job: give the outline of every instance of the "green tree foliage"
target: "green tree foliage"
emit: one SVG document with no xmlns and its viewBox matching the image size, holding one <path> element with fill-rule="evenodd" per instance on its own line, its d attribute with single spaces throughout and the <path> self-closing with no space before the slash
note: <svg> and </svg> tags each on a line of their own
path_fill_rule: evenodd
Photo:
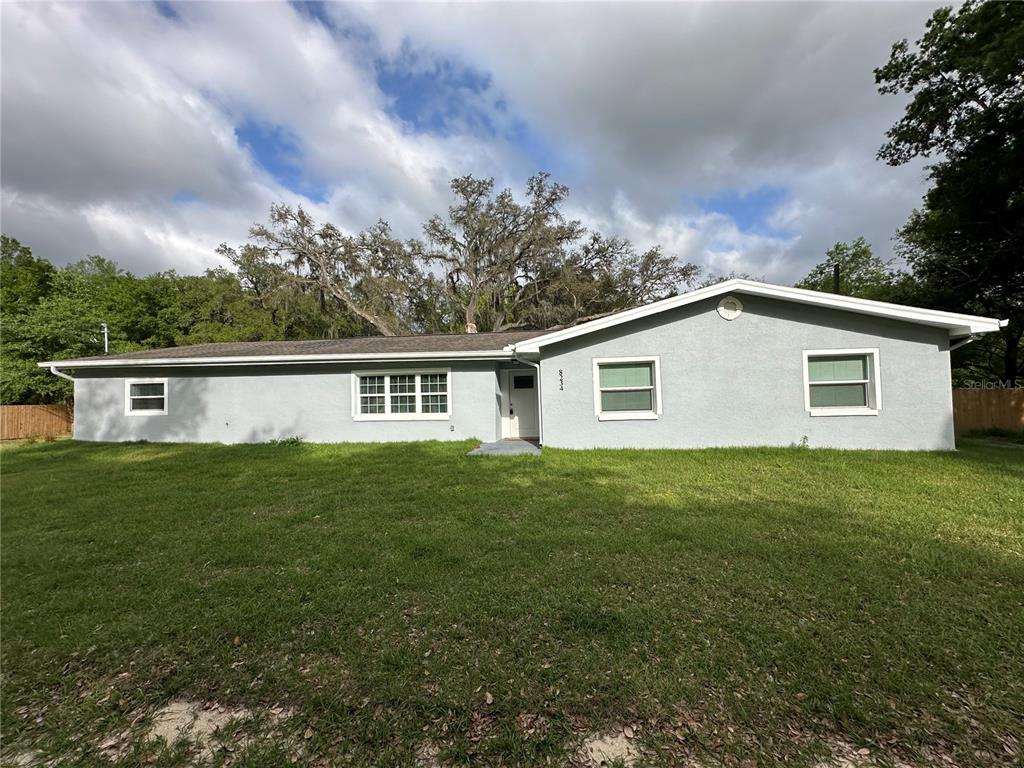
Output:
<svg viewBox="0 0 1024 768">
<path fill-rule="evenodd" d="M 172 271 L 139 278 L 123 271 L 108 260 L 93 256 L 59 269 L 12 238 L 4 237 L 0 271 L 0 332 L 0 403 L 66 402 L 72 396 L 71 383 L 37 367 L 37 362 L 103 354 L 102 323 L 108 323 L 111 352 L 206 342 L 319 337 L 327 328 L 317 307 L 310 297 L 300 297 L 269 307 L 265 297 L 245 289 L 238 275 L 224 270 L 211 270 L 202 275 L 178 275 Z"/>
<path fill-rule="evenodd" d="M 414 244 L 414 249 L 426 264 L 440 267 L 451 306 L 460 313 L 463 326 L 502 330 L 517 326 L 525 308 L 538 302 L 545 283 L 558 274 L 567 249 L 584 232 L 580 222 L 567 220 L 559 208 L 569 193 L 565 186 L 551 182 L 547 174 L 538 174 L 528 180 L 526 202 L 518 203 L 508 188 L 495 194 L 494 180 L 464 176 L 450 182 L 456 201 L 449 209 L 447 219 L 436 215 L 424 225 L 425 243 Z"/>
<path fill-rule="evenodd" d="M 497 192 L 494 179 L 463 176 L 450 182 L 455 199 L 446 217 L 434 216 L 423 225 L 423 238 L 404 242 L 395 238 L 384 220 L 356 235 L 347 235 L 330 223 L 317 223 L 302 207 L 273 206 L 267 223 L 252 226 L 249 242 L 235 248 L 223 243 L 218 252 L 236 266 L 244 284 L 268 302 L 282 295 L 314 297 L 324 318 L 353 336 L 361 333 L 462 332 L 470 328 L 486 331 L 562 326 L 671 295 L 695 279 L 699 271 L 694 264 L 684 264 L 655 247 L 640 253 L 629 241 L 588 231 L 577 221 L 569 220 L 561 209 L 569 190 L 541 172 L 527 180 L 525 199 L 518 201 L 509 188 Z"/>
<path fill-rule="evenodd" d="M 48 293 L 56 270 L 49 262 L 34 257 L 30 249 L 15 239 L 7 236 L 0 236 L 0 305 L 8 312 L 17 314 L 36 303 Z"/>
<path fill-rule="evenodd" d="M 424 239 L 404 242 L 394 237 L 384 220 L 353 236 L 328 223 L 317 223 L 304 209 L 273 205 L 268 222 L 251 227 L 249 242 L 234 248 L 224 244 L 217 250 L 235 269 L 214 269 L 202 275 L 182 275 L 169 271 L 138 278 L 97 255 L 58 269 L 12 238 L 3 238 L 0 317 L 3 335 L 0 398 L 5 403 L 60 402 L 72 397 L 70 383 L 36 367 L 39 361 L 103 354 L 101 325 L 108 324 L 111 352 L 211 342 L 325 338 L 417 332 L 464 332 L 471 323 L 483 330 L 563 326 L 671 295 L 697 277 L 697 266 L 682 263 L 654 248 L 639 252 L 628 240 L 605 237 L 567 219 L 560 209 L 569 191 L 541 173 L 528 180 L 525 201 L 518 202 L 509 189 L 495 193 L 494 180 L 463 177 L 451 182 L 456 199 L 446 218 L 434 217 L 424 225 Z"/>
<path fill-rule="evenodd" d="M 799 288 L 827 292 L 835 291 L 834 279 L 835 269 L 839 269 L 839 293 L 848 296 L 901 303 L 907 300 L 907 275 L 892 267 L 892 261 L 887 262 L 874 255 L 871 245 L 861 236 L 850 243 L 838 242 L 827 251 L 825 260 L 814 267 L 808 275 L 795 285 Z"/>
<path fill-rule="evenodd" d="M 496 331 L 527 327 L 551 327 L 570 324 L 675 294 L 681 286 L 691 284 L 699 271 L 695 265 L 682 263 L 654 247 L 640 254 L 628 240 L 589 232 L 577 221 L 567 219 L 561 209 L 569 190 L 541 172 L 527 180 L 525 201 L 518 202 L 509 188 L 496 193 L 494 180 L 465 176 L 451 181 L 456 200 L 446 219 L 436 215 L 424 225 L 425 242 L 413 241 L 411 248 L 427 267 L 439 267 L 443 271 L 442 289 L 453 314 L 450 324 Z"/>
<path fill-rule="evenodd" d="M 1022 377 L 1021 339 L 1024 334 L 1024 3 L 976 2 L 971 0 L 955 11 L 949 8 L 938 9 L 929 20 L 924 35 L 913 48 L 904 39 L 893 46 L 889 62 L 874 71 L 880 92 L 912 94 L 903 118 L 889 130 L 878 157 L 895 166 L 917 157 L 936 157 L 929 169 L 931 185 L 921 209 L 915 212 L 899 234 L 903 252 L 926 303 L 949 310 L 997 316 L 1010 322 L 1000 335 L 990 334 L 962 351 L 960 361 L 978 373 L 1015 382 Z"/>
<path fill-rule="evenodd" d="M 699 274 L 699 268 L 695 264 L 682 263 L 673 257 L 664 255 L 658 246 L 639 253 L 630 241 L 620 238 L 611 238 L 592 232 L 569 251 L 564 258 L 552 265 L 550 275 L 541 274 L 536 297 L 521 313 L 519 322 L 509 327 L 557 328 L 564 327 L 674 295 L 684 286 L 691 286 Z"/>
<path fill-rule="evenodd" d="M 727 273 L 720 273 L 710 272 L 701 277 L 696 287 L 701 288 L 709 287 L 733 279 L 742 279 L 760 282 L 766 282 L 765 276 L 755 276 L 745 272 L 732 270 Z"/>
<path fill-rule="evenodd" d="M 318 224 L 301 206 L 273 205 L 267 224 L 256 224 L 250 230 L 251 243 L 235 249 L 223 243 L 217 251 L 237 266 L 244 265 L 264 277 L 274 275 L 279 284 L 318 297 L 323 313 L 334 316 L 352 316 L 381 335 L 394 335 L 409 331 L 414 327 L 413 308 L 423 278 L 407 245 L 392 237 L 388 223 L 382 221 L 356 235 L 347 235 L 331 223 Z"/>
<path fill-rule="evenodd" d="M 131 287 L 124 282 L 127 277 L 113 263 L 98 257 L 91 257 L 59 270 L 42 260 L 32 257 L 28 249 L 17 243 L 18 255 L 11 259 L 5 248 L 1 278 L 5 286 L 2 309 L 3 344 L 0 350 L 3 360 L 1 399 L 3 403 L 64 401 L 70 397 L 70 384 L 35 367 L 36 362 L 57 357 L 73 357 L 102 353 L 101 323 L 111 319 L 111 334 L 119 341 L 125 339 L 125 326 L 131 323 Z M 48 272 L 45 287 L 33 278 Z M 117 347 L 129 350 L 131 342 L 121 341 Z"/>
</svg>

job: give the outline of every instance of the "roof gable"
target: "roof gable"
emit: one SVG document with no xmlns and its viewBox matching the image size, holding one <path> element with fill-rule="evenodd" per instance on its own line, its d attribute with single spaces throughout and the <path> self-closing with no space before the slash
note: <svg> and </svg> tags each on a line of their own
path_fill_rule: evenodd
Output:
<svg viewBox="0 0 1024 768">
<path fill-rule="evenodd" d="M 572 327 L 537 336 L 515 344 L 515 352 L 523 354 L 539 353 L 540 348 L 707 299 L 730 293 L 760 296 L 798 303 L 893 319 L 947 329 L 951 338 L 996 331 L 1007 322 L 997 319 L 939 311 L 758 282 L 744 279 L 731 279 L 726 281 L 643 306 L 627 310 Z"/>
</svg>

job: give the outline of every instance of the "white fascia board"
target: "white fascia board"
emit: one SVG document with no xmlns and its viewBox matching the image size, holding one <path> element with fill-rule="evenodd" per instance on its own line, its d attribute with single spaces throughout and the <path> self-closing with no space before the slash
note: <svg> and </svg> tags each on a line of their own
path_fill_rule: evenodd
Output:
<svg viewBox="0 0 1024 768">
<path fill-rule="evenodd" d="M 394 353 L 306 355 L 273 355 L 181 358 L 145 358 L 131 359 L 123 358 L 51 361 L 38 363 L 38 367 L 83 368 L 153 367 L 207 366 L 221 367 L 251 365 L 308 364 L 337 363 L 354 363 L 388 361 L 397 362 L 414 362 L 448 360 L 512 360 L 512 353 L 504 350 L 490 350 L 469 352 Z"/>
<path fill-rule="evenodd" d="M 521 342 L 514 347 L 519 354 L 537 354 L 542 347 L 717 296 L 731 292 L 758 296 L 900 320 L 947 329 L 951 337 L 998 331 L 1007 321 L 997 319 L 939 311 L 758 282 L 742 279 L 731 279 L 720 283 L 592 321 Z"/>
<path fill-rule="evenodd" d="M 821 306 L 863 314 L 900 320 L 937 327 L 947 328 L 952 336 L 998 331 L 1006 322 L 998 319 L 929 309 L 789 287 L 772 285 L 747 281 L 739 281 L 745 284 L 737 290 L 741 292 L 786 300 L 798 303 Z"/>
</svg>

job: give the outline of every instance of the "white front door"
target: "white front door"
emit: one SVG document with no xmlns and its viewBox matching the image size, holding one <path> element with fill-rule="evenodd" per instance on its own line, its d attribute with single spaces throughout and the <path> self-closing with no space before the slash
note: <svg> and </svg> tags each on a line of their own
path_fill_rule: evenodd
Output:
<svg viewBox="0 0 1024 768">
<path fill-rule="evenodd" d="M 536 372 L 532 370 L 509 370 L 508 375 L 509 437 L 537 439 L 539 435 L 539 425 L 536 383 Z"/>
</svg>

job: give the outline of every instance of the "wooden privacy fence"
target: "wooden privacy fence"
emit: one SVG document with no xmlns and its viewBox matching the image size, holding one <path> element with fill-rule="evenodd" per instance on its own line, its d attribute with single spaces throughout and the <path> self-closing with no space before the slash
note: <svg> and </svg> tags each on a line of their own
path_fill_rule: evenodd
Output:
<svg viewBox="0 0 1024 768">
<path fill-rule="evenodd" d="M 1024 432 L 1024 389 L 987 390 L 983 389 L 953 389 L 954 426 L 957 434 L 978 430 L 996 429 Z M 72 410 L 65 405 L 0 405 L 0 439 L 52 438 L 70 435 L 72 428 Z"/>
<path fill-rule="evenodd" d="M 72 427 L 72 410 L 64 405 L 1 405 L 0 410 L 0 439 L 51 438 L 70 435 Z"/>
<path fill-rule="evenodd" d="M 976 430 L 996 429 L 1019 432 L 1024 431 L 1024 389 L 953 389 L 954 420 L 955 432 L 959 434 Z"/>
</svg>

